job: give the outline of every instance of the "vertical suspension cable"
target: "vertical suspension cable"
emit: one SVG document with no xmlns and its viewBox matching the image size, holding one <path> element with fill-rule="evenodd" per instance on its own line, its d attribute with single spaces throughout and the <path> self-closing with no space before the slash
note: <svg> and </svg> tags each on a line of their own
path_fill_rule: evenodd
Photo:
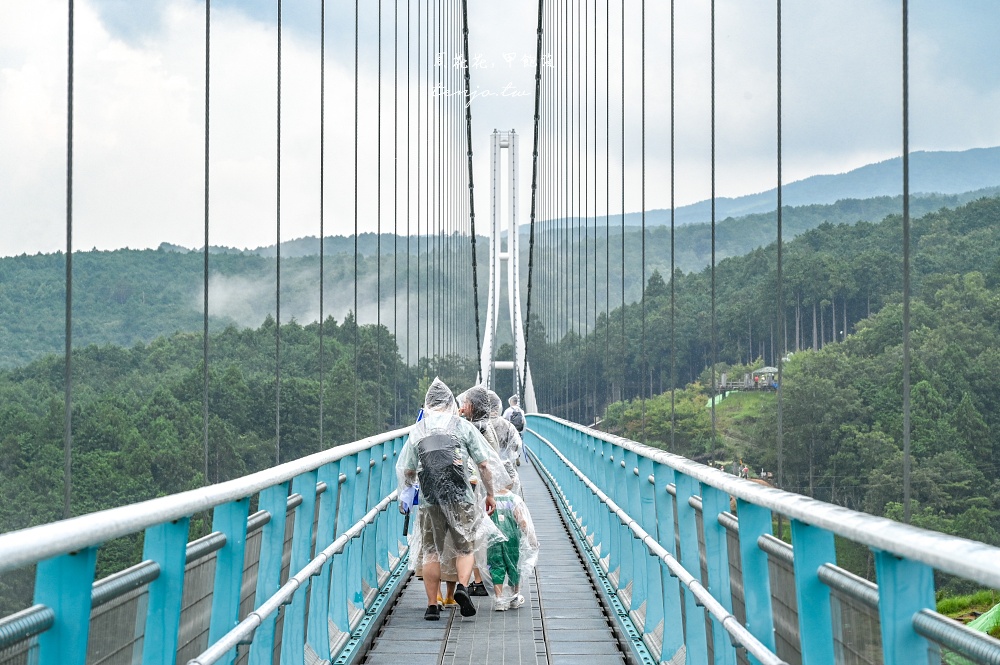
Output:
<svg viewBox="0 0 1000 665">
<path fill-rule="evenodd" d="M 359 1 L 355 0 L 354 27 L 354 172 L 354 234 L 353 299 L 354 335 L 353 343 L 354 361 L 353 394 L 354 398 L 353 421 L 353 437 L 358 439 L 359 384 L 358 378 L 359 372 L 359 331 L 360 325 L 358 313 L 358 235 L 359 231 L 358 218 L 358 188 L 359 102 Z"/>
<path fill-rule="evenodd" d="M 381 111 L 382 105 L 382 0 L 377 0 L 377 47 L 378 51 L 377 60 L 377 132 L 376 222 L 377 226 L 376 237 L 376 280 L 377 284 L 376 295 L 376 327 L 375 331 L 376 343 L 377 387 L 376 393 L 374 426 L 376 432 L 381 431 L 383 424 L 381 415 L 383 390 L 382 386 L 381 333 L 382 267 L 381 242 L 382 188 L 382 115 Z"/>
<path fill-rule="evenodd" d="M 625 99 L 625 8 L 623 3 L 621 11 L 621 116 L 622 147 L 621 156 L 621 201 L 622 205 L 621 230 L 621 352 L 622 374 L 620 392 L 620 399 L 624 401 L 626 397 L 626 388 L 627 367 L 625 334 L 626 326 L 625 273 L 625 168 L 625 118 L 626 114 Z"/>
<path fill-rule="evenodd" d="M 74 83 L 74 0 L 68 0 L 68 32 L 67 51 L 68 55 L 67 84 L 67 160 L 66 183 L 66 247 L 65 280 L 66 287 L 65 308 L 64 394 L 64 491 L 63 516 L 65 520 L 71 517 L 72 474 L 72 306 L 73 278 L 72 257 L 73 253 L 72 232 L 73 175 Z"/>
<path fill-rule="evenodd" d="M 716 52 L 715 37 L 715 0 L 711 0 L 711 111 L 710 115 L 711 133 L 711 297 L 710 338 L 711 386 L 710 390 L 711 404 L 712 440 L 714 446 L 716 442 L 717 431 L 716 408 L 716 350 L 716 224 L 716 131 L 715 124 L 716 120 L 715 97 L 715 56 Z"/>
<path fill-rule="evenodd" d="M 782 0 L 776 0 L 777 6 L 777 101 L 777 263 L 777 326 L 780 334 L 781 327 L 785 317 L 783 293 L 783 257 L 782 166 L 783 151 L 782 146 L 782 20 L 781 16 Z M 778 487 L 783 487 L 783 393 L 784 389 L 783 376 L 783 360 L 787 351 L 783 335 L 777 360 L 778 379 L 777 400 L 777 458 L 778 468 L 777 481 Z"/>
<path fill-rule="evenodd" d="M 319 364 L 319 381 L 320 387 L 319 410 L 319 450 L 324 449 L 324 403 L 325 399 L 324 346 L 324 293 L 325 271 L 325 136 L 325 10 L 326 0 L 320 0 L 320 45 L 321 64 L 320 73 L 320 159 L 319 180 L 320 190 L 319 229 L 320 233 L 319 256 Z"/>
<path fill-rule="evenodd" d="M 394 2 L 394 20 L 393 74 L 394 78 L 393 97 L 393 333 L 397 341 L 396 347 L 398 352 L 398 338 L 399 334 L 398 315 L 399 286 L 398 281 L 398 272 L 399 268 L 398 259 L 398 197 L 399 193 L 398 174 L 398 148 L 399 134 L 398 93 L 399 89 L 398 66 L 398 57 L 399 3 Z M 393 363 L 393 404 L 392 421 L 393 427 L 399 427 L 398 410 L 398 362 L 394 354 Z"/>
<path fill-rule="evenodd" d="M 904 522 L 909 523 L 911 518 L 911 401 L 910 371 L 911 367 L 910 328 L 910 218 L 909 195 L 909 91 L 908 42 L 908 0 L 903 0 L 902 7 L 902 106 L 903 152 L 902 156 L 903 174 L 903 355 L 903 428 L 904 466 L 903 470 L 904 500 Z"/>
<path fill-rule="evenodd" d="M 281 364 L 281 348 L 280 327 L 281 323 L 280 308 L 281 246 L 281 98 L 281 54 L 282 2 L 278 0 L 277 7 L 277 108 L 276 173 L 276 309 L 275 342 L 276 347 L 275 364 L 275 465 L 280 464 L 281 423 L 280 418 L 281 376 L 280 372 Z"/>
<path fill-rule="evenodd" d="M 598 3 L 594 0 L 593 9 L 594 34 L 593 47 L 594 105 L 593 146 L 593 231 L 594 249 L 592 253 L 593 263 L 593 293 L 594 323 L 591 333 L 596 344 L 598 332 L 597 328 L 599 312 L 598 307 L 598 259 L 597 255 L 598 243 L 598 81 L 598 37 L 597 33 Z M 598 368 L 596 363 L 591 363 L 591 398 L 593 402 L 593 422 L 597 421 Z"/>
<path fill-rule="evenodd" d="M 670 313 L 671 363 L 671 406 L 670 451 L 676 452 L 676 367 L 677 363 L 676 334 L 676 282 L 675 278 L 676 264 L 675 242 L 676 220 L 675 187 L 675 72 L 675 0 L 670 0 L 670 163 L 670 260 L 671 264 L 670 287 L 670 298 L 671 302 Z"/>
<path fill-rule="evenodd" d="M 411 189 L 411 174 L 412 170 L 411 153 L 412 136 L 411 103 L 412 98 L 411 87 L 411 38 L 412 26 L 410 14 L 410 7 L 411 3 L 407 0 L 407 38 L 406 42 L 407 88 L 407 117 L 406 180 L 406 228 L 407 234 L 406 249 L 406 316 L 407 328 L 406 357 L 407 367 L 411 366 L 410 344 L 412 335 L 411 318 L 411 271 L 411 216 L 412 212 Z"/>
<path fill-rule="evenodd" d="M 423 135 L 422 120 L 422 102 L 421 97 L 423 48 L 422 41 L 421 7 L 423 3 L 417 0 L 417 31 L 416 96 L 417 118 L 416 143 L 417 180 L 416 185 L 416 254 L 416 307 L 417 311 L 416 332 L 416 355 L 418 364 L 421 357 L 421 324 L 420 315 L 423 310 L 422 304 L 424 300 L 422 292 L 421 247 L 421 229 L 422 177 L 425 173 L 422 162 L 421 136 Z"/>
<path fill-rule="evenodd" d="M 646 120 L 645 87 L 645 0 L 641 0 L 641 7 L 641 114 L 641 203 L 640 207 L 641 211 L 641 341 L 642 369 L 639 383 L 641 408 L 641 434 L 642 442 L 646 444 L 646 385 L 648 369 L 646 338 L 646 198 L 645 124 Z"/>
<path fill-rule="evenodd" d="M 580 33 L 581 19 L 580 5 L 585 3 L 579 3 L 576 8 L 577 29 L 575 33 L 575 40 L 577 49 L 575 69 L 576 75 L 575 85 L 576 89 L 576 137 L 577 148 L 575 157 L 576 207 L 576 278 L 574 284 L 576 307 L 575 327 L 577 334 L 577 344 L 581 344 L 583 333 L 581 318 L 583 291 L 582 271 L 581 210 L 581 199 L 584 187 L 581 178 L 582 171 L 581 116 L 581 70 L 582 66 Z M 575 363 L 575 386 L 577 422 L 583 423 L 582 409 L 583 405 L 581 385 L 581 373 L 579 364 Z"/>
<path fill-rule="evenodd" d="M 610 91 L 608 86 L 605 96 L 606 108 L 605 120 L 606 118 L 605 185 L 606 194 L 605 199 L 605 229 L 606 233 L 605 260 L 605 291 L 606 299 L 605 303 L 606 313 L 605 340 L 605 360 L 604 364 L 606 379 L 610 379 L 610 320 L 611 316 L 610 297 L 610 160 Z M 606 44 L 605 81 L 610 81 L 610 0 L 606 1 Z M 606 400 L 610 403 L 614 397 L 613 390 Z"/>
<path fill-rule="evenodd" d="M 203 261 L 203 406 L 203 470 L 204 484 L 209 484 L 209 457 L 208 434 L 209 406 L 209 376 L 208 372 L 209 354 L 209 192 L 209 153 L 210 63 L 210 22 L 211 0 L 206 0 L 205 11 L 205 102 L 204 125 L 204 238 Z"/>
</svg>

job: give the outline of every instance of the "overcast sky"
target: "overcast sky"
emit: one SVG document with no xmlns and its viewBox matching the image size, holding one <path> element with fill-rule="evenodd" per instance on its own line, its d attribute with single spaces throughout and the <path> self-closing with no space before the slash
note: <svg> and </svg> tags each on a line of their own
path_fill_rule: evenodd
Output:
<svg viewBox="0 0 1000 665">
<path fill-rule="evenodd" d="M 187 0 L 77 0 L 75 37 L 74 248 L 146 248 L 165 241 L 198 248 L 203 240 L 204 84 L 204 4 Z M 783 8 L 784 180 L 788 182 L 821 173 L 834 173 L 899 155 L 901 148 L 901 2 L 885 0 L 785 0 Z M 66 0 L 0 1 L 0 256 L 65 248 L 66 138 Z M 275 241 L 276 161 L 276 11 L 274 2 L 215 0 L 212 11 L 211 148 L 211 243 L 243 247 L 271 244 Z M 994 0 L 910 1 L 911 150 L 953 150 L 1000 145 L 1000 59 L 995 36 L 1000 33 L 1000 8 Z M 717 195 L 734 197 L 775 187 L 775 2 L 717 0 Z M 528 222 L 537 2 L 469 0 L 470 53 L 483 66 L 472 69 L 472 88 L 481 95 L 472 103 L 478 219 L 485 221 L 488 210 L 489 132 L 514 128 L 521 136 L 521 222 Z M 319 0 L 284 0 L 282 40 L 282 239 L 319 234 Z M 597 0 L 597 86 L 610 89 L 611 213 L 621 211 L 621 163 L 625 163 L 625 209 L 640 210 L 641 66 L 639 1 L 624 1 L 626 126 L 622 153 L 622 7 Z M 703 200 L 710 195 L 709 1 L 677 0 L 676 205 Z M 392 231 L 393 35 L 395 4 L 382 0 L 382 113 L 378 114 L 377 0 L 362 0 L 358 123 L 362 134 L 359 220 L 362 232 L 376 229 L 377 127 L 382 126 L 382 229 Z M 354 85 L 354 3 L 329 0 L 327 9 L 326 122 L 326 233 L 347 235 L 353 231 Z M 669 2 L 646 3 L 646 208 L 669 207 Z M 547 50 L 547 76 L 576 79 L 569 48 L 585 51 L 590 96 L 594 78 L 594 3 L 588 0 L 578 43 Z M 599 149 L 587 151 L 603 168 L 606 114 L 602 105 L 584 105 L 590 143 L 596 113 Z M 399 123 L 406 123 L 405 70 L 400 71 Z M 603 211 L 605 195 L 601 186 L 587 199 Z M 403 67 L 406 32 L 400 27 L 400 62 Z M 405 25 L 406 4 L 399 4 L 400 24 Z"/>
</svg>

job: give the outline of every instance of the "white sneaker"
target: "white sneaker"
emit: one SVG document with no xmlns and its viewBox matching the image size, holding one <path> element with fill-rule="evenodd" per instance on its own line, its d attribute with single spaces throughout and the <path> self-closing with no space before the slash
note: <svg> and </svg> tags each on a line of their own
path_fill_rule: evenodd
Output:
<svg viewBox="0 0 1000 665">
<path fill-rule="evenodd" d="M 510 605 L 510 601 L 500 598 L 494 598 L 493 605 L 493 611 L 504 611 L 508 609 Z"/>
<path fill-rule="evenodd" d="M 525 602 L 523 595 L 519 594 L 510 599 L 508 607 L 511 609 L 515 609 L 521 607 Z"/>
</svg>

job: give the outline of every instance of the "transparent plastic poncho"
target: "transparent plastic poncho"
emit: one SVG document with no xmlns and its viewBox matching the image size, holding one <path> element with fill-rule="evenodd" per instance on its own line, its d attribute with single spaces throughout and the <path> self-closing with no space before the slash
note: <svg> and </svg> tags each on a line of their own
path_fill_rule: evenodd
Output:
<svg viewBox="0 0 1000 665">
<path fill-rule="evenodd" d="M 490 545 L 487 554 L 487 564 L 490 577 L 495 587 L 501 587 L 499 598 L 503 601 L 508 601 L 524 591 L 538 561 L 539 544 L 530 513 L 523 499 L 511 491 L 501 491 L 496 496 L 497 507 L 490 519 L 507 539 Z"/>
<path fill-rule="evenodd" d="M 425 562 L 440 561 L 444 580 L 456 556 L 471 554 L 503 539 L 501 532 L 485 513 L 486 485 L 507 486 L 511 480 L 498 454 L 489 447 L 475 428 L 460 419 L 450 390 L 436 378 L 428 391 L 423 419 L 413 427 L 397 462 L 397 476 L 401 495 L 412 485 L 419 483 L 420 491 L 415 523 L 412 516 L 409 536 L 411 547 L 411 567 L 416 570 Z"/>
<path fill-rule="evenodd" d="M 500 398 L 493 392 L 481 386 L 475 386 L 460 395 L 459 402 L 463 405 L 467 404 L 471 407 L 468 411 L 472 422 L 493 450 L 498 454 L 506 472 L 513 482 L 513 492 L 521 495 L 521 484 L 514 464 L 520 449 L 521 439 L 515 428 L 498 414 L 496 408 Z"/>
</svg>

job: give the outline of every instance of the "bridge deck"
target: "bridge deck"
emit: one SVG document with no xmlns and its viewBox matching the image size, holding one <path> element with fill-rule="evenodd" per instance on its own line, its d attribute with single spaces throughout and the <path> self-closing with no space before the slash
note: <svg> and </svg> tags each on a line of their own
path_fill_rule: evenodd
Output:
<svg viewBox="0 0 1000 665">
<path fill-rule="evenodd" d="M 475 598 L 478 612 L 475 617 L 463 618 L 456 612 L 445 612 L 438 623 L 423 620 L 426 599 L 421 581 L 411 577 L 364 661 L 368 665 L 455 665 L 461 663 L 481 665 L 577 664 L 585 658 L 589 665 L 622 665 L 623 658 L 589 577 L 567 531 L 552 497 L 534 468 L 530 464 L 520 466 L 524 495 L 539 537 L 541 548 L 535 576 L 525 590 L 526 603 L 521 609 L 492 612 L 492 596 Z"/>
</svg>

